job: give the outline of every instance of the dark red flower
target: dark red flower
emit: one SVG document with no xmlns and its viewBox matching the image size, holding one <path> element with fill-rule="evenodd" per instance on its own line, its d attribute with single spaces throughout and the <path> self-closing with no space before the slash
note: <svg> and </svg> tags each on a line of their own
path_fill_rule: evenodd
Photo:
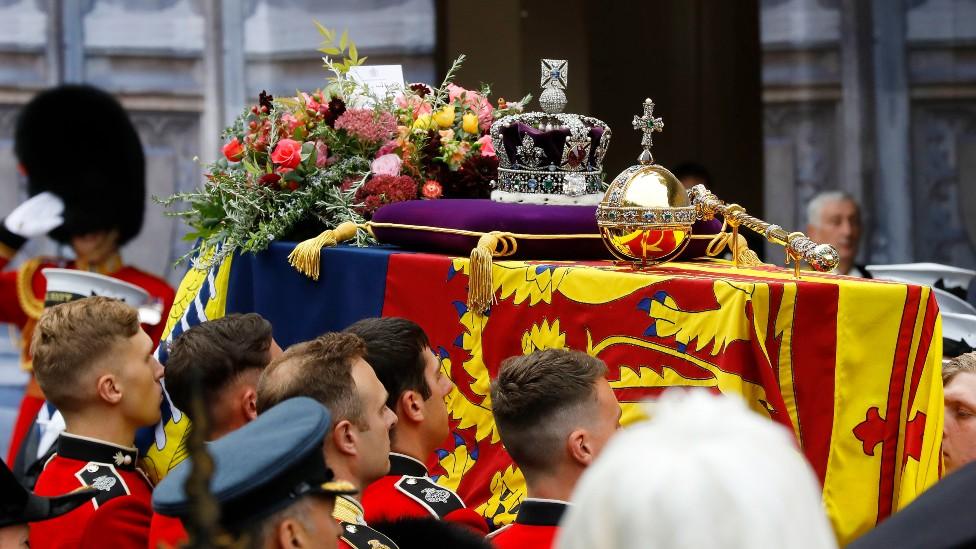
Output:
<svg viewBox="0 0 976 549">
<path fill-rule="evenodd" d="M 258 183 L 263 186 L 273 187 L 277 185 L 281 178 L 281 175 L 274 173 L 270 173 L 264 175 L 259 178 Z"/>
<path fill-rule="evenodd" d="M 324 117 L 324 121 L 329 127 L 334 127 L 335 122 L 346 110 L 346 106 L 342 99 L 334 97 L 329 101 L 327 110 L 322 113 Z"/>
<path fill-rule="evenodd" d="M 432 93 L 432 89 L 427 84 L 423 83 L 413 83 L 408 86 L 417 96 L 422 98 Z"/>
<path fill-rule="evenodd" d="M 264 90 L 262 90 L 259 95 L 259 106 L 267 109 L 267 111 L 270 111 L 272 107 L 273 96 Z"/>
<path fill-rule="evenodd" d="M 490 181 L 496 177 L 498 165 L 497 157 L 487 157 L 479 155 L 472 155 L 465 160 L 456 172 L 444 172 L 441 181 L 444 188 L 444 198 L 490 198 L 491 190 L 489 186 Z"/>
</svg>

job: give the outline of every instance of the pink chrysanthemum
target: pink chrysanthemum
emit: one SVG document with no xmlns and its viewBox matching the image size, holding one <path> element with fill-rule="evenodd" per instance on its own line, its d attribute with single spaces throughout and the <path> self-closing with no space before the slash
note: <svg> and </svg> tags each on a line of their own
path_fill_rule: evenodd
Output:
<svg viewBox="0 0 976 549">
<path fill-rule="evenodd" d="M 356 137 L 368 142 L 377 143 L 389 140 L 396 134 L 396 119 L 390 112 L 377 113 L 369 109 L 348 109 L 335 121 L 335 128 L 343 130 Z"/>
</svg>

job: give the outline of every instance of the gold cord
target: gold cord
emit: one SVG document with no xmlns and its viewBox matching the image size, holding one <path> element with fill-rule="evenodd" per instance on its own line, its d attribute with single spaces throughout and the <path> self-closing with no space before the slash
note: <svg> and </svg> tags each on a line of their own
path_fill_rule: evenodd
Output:
<svg viewBox="0 0 976 549">
<path fill-rule="evenodd" d="M 36 320 L 40 318 L 44 308 L 44 301 L 35 296 L 33 288 L 33 278 L 36 272 L 42 263 L 39 258 L 33 258 L 23 263 L 17 270 L 16 285 L 18 301 L 22 309 L 29 318 Z"/>
</svg>

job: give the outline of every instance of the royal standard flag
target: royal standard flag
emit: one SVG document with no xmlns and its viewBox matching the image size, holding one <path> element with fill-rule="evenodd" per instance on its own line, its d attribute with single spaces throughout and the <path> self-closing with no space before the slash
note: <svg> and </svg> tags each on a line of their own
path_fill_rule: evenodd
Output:
<svg viewBox="0 0 976 549">
<path fill-rule="evenodd" d="M 191 271 L 180 288 L 169 326 L 171 338 L 197 321 L 231 312 L 257 311 L 270 320 L 281 345 L 293 344 L 368 316 L 404 316 L 421 324 L 456 388 L 448 398 L 453 433 L 431 460 L 432 472 L 496 525 L 511 522 L 525 493 L 523 478 L 502 447 L 491 416 L 490 383 L 504 357 L 550 347 L 572 347 L 604 359 L 626 423 L 640 418 L 638 403 L 670 387 L 689 387 L 740 395 L 752 409 L 791 430 L 823 485 L 823 502 L 842 544 L 848 542 L 905 505 L 939 478 L 942 423 L 941 324 L 933 294 L 925 287 L 810 273 L 795 281 L 790 271 L 772 267 L 736 269 L 722 261 L 675 263 L 642 271 L 606 262 L 495 262 L 492 268 L 495 303 L 485 315 L 467 309 L 468 259 L 403 252 L 387 248 L 332 248 L 323 252 L 321 280 L 313 282 L 291 269 L 285 260 L 292 247 L 281 242 L 262 254 L 237 257 L 207 272 Z M 147 456 L 156 477 L 180 459 L 186 420 L 176 413 L 157 434 Z"/>
</svg>

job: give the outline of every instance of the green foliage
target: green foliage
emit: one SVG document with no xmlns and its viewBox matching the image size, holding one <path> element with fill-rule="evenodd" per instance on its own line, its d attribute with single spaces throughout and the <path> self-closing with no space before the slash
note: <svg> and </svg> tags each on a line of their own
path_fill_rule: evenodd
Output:
<svg viewBox="0 0 976 549">
<path fill-rule="evenodd" d="M 337 30 L 325 27 L 318 22 L 313 21 L 323 38 L 318 51 L 327 55 L 327 64 L 330 69 L 337 70 L 339 75 L 345 75 L 351 67 L 361 65 L 367 60 L 366 56 L 360 58 L 355 43 L 349 39 L 347 30 L 343 30 L 336 43 Z M 340 61 L 330 61 L 334 57 L 341 59 Z"/>
<path fill-rule="evenodd" d="M 192 241 L 199 241 L 192 251 L 180 259 L 181 262 L 196 256 L 200 250 L 214 248 L 216 253 L 204 259 L 201 253 L 197 258 L 197 267 L 206 268 L 219 263 L 227 256 L 237 251 L 254 253 L 264 250 L 275 240 L 289 233 L 301 221 L 310 217 L 318 220 L 328 227 L 334 227 L 343 221 L 364 222 L 363 218 L 355 210 L 355 194 L 369 170 L 369 162 L 361 157 L 352 157 L 340 161 L 326 170 L 320 170 L 305 178 L 305 185 L 291 192 L 257 185 L 240 164 L 221 172 L 210 165 L 210 181 L 196 191 L 176 194 L 163 199 L 154 196 L 155 201 L 168 208 L 178 203 L 186 203 L 189 207 L 184 210 L 167 212 L 167 215 L 184 219 L 191 229 L 185 238 Z M 355 244 L 364 245 L 369 243 L 368 236 L 360 231 Z M 342 191 L 342 185 L 349 178 L 358 182 Z"/>
</svg>

